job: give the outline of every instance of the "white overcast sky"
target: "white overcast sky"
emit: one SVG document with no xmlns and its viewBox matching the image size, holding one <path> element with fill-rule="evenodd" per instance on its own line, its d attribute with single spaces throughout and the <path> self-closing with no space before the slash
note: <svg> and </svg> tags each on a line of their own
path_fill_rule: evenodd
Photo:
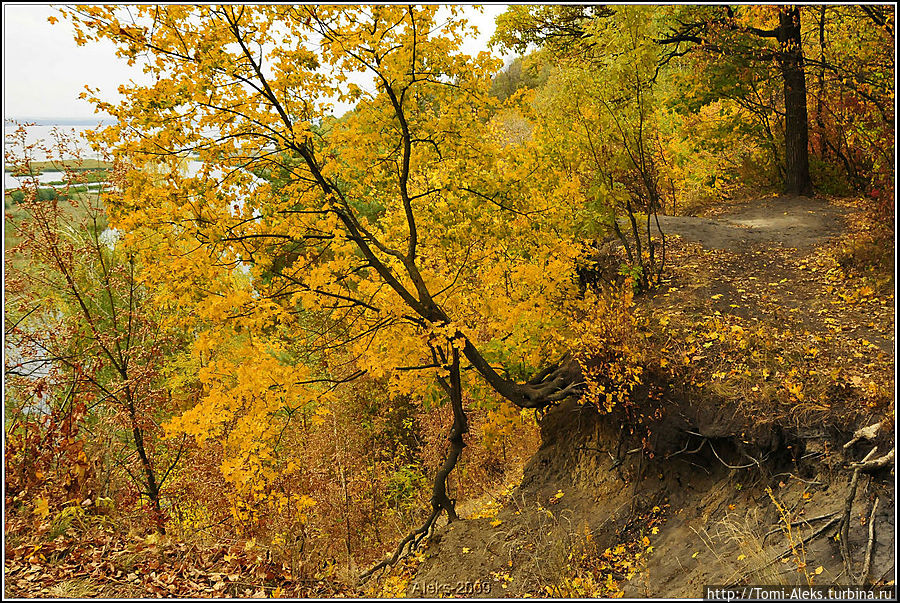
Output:
<svg viewBox="0 0 900 603">
<path fill-rule="evenodd" d="M 113 44 L 109 42 L 95 43 L 80 47 L 75 44 L 71 25 L 63 19 L 53 26 L 46 19 L 57 12 L 51 5 L 3 3 L 3 119 L 46 118 L 91 119 L 106 117 L 95 115 L 92 104 L 78 98 L 86 84 L 100 89 L 105 100 L 114 101 L 118 97 L 116 90 L 120 84 L 133 79 L 139 83 L 143 76 L 139 66 L 130 69 L 125 62 L 115 57 Z M 483 13 L 479 14 L 473 8 L 467 11 L 470 22 L 478 27 L 480 35 L 465 46 L 465 50 L 471 54 L 487 49 L 487 41 L 494 31 L 494 18 L 506 9 L 506 5 L 489 4 L 483 6 Z"/>
</svg>

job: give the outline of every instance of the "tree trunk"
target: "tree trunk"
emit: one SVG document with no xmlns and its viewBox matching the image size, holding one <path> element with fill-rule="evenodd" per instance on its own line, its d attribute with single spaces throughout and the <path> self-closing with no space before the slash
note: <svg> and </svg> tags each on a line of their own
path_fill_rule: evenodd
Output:
<svg viewBox="0 0 900 603">
<path fill-rule="evenodd" d="M 468 421 L 463 407 L 460 358 L 459 351 L 450 344 L 450 362 L 445 364 L 449 370 L 449 379 L 438 377 L 438 381 L 448 394 L 451 404 L 454 419 L 449 434 L 449 448 L 443 463 L 436 473 L 433 483 L 433 491 L 430 503 L 432 508 L 431 513 L 425 523 L 407 535 L 400 543 L 393 556 L 380 562 L 361 574 L 359 581 L 363 581 L 376 572 L 386 567 L 393 566 L 397 561 L 417 548 L 425 538 L 430 535 L 438 518 L 443 511 L 447 511 L 449 523 L 460 519 L 455 509 L 455 500 L 451 499 L 447 492 L 447 478 L 456 466 L 465 445 L 463 436 L 468 432 Z"/>
<path fill-rule="evenodd" d="M 161 485 L 157 480 L 155 471 L 147 453 L 144 443 L 143 430 L 138 424 L 137 415 L 132 392 L 130 388 L 126 388 L 126 407 L 129 413 L 134 444 L 145 475 L 146 485 L 146 493 L 150 500 L 154 522 L 159 533 L 166 534 L 165 523 L 160 501 Z M 124 379 L 128 375 L 123 375 Z"/>
<path fill-rule="evenodd" d="M 439 513 L 441 509 L 446 510 L 449 523 L 459 519 L 455 509 L 455 501 L 450 499 L 447 493 L 447 479 L 449 475 L 456 466 L 465 444 L 463 438 L 464 434 L 468 433 L 468 424 L 462 401 L 462 390 L 459 351 L 451 345 L 451 358 L 449 382 L 446 387 L 450 400 L 454 419 L 449 436 L 450 446 L 444 462 L 438 471 L 433 483 L 433 492 L 431 501 L 434 511 Z"/>
<path fill-rule="evenodd" d="M 798 6 L 783 8 L 779 13 L 778 41 L 781 47 L 779 62 L 784 82 L 785 110 L 785 194 L 812 195 L 812 185 L 809 168 L 807 96 L 801 37 L 800 12 Z"/>
</svg>

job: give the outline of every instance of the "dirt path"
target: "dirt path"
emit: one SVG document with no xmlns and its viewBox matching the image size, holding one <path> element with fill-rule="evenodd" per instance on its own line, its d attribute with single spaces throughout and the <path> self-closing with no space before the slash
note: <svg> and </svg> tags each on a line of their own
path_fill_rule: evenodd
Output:
<svg viewBox="0 0 900 603">
<path fill-rule="evenodd" d="M 681 235 L 685 240 L 697 242 L 707 249 L 719 249 L 739 252 L 746 250 L 749 245 L 761 243 L 780 244 L 784 246 L 801 249 L 823 243 L 841 232 L 844 211 L 820 199 L 801 197 L 775 197 L 757 201 L 734 212 L 725 214 L 717 219 L 710 218 L 679 216 L 659 216 L 663 232 Z"/>
<path fill-rule="evenodd" d="M 867 349 L 891 354 L 894 346 L 893 297 L 873 297 L 871 289 L 861 283 L 847 284 L 836 261 L 834 245 L 844 230 L 847 211 L 823 200 L 798 197 L 777 197 L 760 200 L 736 209 L 727 210 L 716 218 L 698 217 L 659 216 L 663 230 L 670 238 L 672 258 L 669 283 L 651 305 L 676 305 L 707 315 L 733 315 L 748 320 L 819 335 L 827 334 L 858 342 L 862 349 L 850 352 L 856 354 Z"/>
</svg>

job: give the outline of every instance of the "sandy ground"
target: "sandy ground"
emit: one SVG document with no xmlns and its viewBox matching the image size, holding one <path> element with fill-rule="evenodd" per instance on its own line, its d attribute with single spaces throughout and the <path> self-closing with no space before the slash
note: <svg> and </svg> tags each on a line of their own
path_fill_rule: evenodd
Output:
<svg viewBox="0 0 900 603">
<path fill-rule="evenodd" d="M 681 216 L 659 216 L 660 224 L 664 233 L 681 235 L 685 240 L 697 242 L 709 249 L 740 251 L 755 243 L 776 243 L 784 246 L 802 249 L 821 243 L 839 234 L 842 226 L 842 210 L 820 199 L 801 197 L 774 197 L 757 201 L 752 205 L 724 215 L 717 219 Z"/>
<path fill-rule="evenodd" d="M 738 208 L 727 209 L 717 218 L 697 217 L 659 216 L 665 235 L 677 235 L 681 240 L 670 245 L 674 254 L 686 243 L 688 257 L 675 261 L 668 272 L 679 289 L 656 296 L 651 305 L 668 304 L 692 306 L 701 303 L 700 312 L 718 312 L 797 331 L 818 334 L 834 333 L 838 327 L 842 335 L 870 341 L 886 354 L 894 350 L 893 299 L 871 299 L 848 305 L 837 294 L 828 273 L 830 259 L 826 249 L 843 231 L 845 210 L 820 199 L 797 197 L 774 197 L 756 201 Z"/>
</svg>

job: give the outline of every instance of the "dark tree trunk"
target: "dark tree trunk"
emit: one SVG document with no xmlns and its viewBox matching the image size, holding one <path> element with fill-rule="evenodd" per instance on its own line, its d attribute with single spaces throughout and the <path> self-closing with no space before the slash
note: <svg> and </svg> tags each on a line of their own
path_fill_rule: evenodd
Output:
<svg viewBox="0 0 900 603">
<path fill-rule="evenodd" d="M 809 168 L 809 146 L 807 97 L 801 37 L 800 13 L 797 6 L 782 8 L 779 14 L 779 24 L 777 35 L 781 48 L 779 63 L 784 82 L 785 113 L 785 194 L 812 195 L 812 185 Z"/>
<path fill-rule="evenodd" d="M 161 485 L 157 480 L 156 473 L 150 460 L 144 444 L 143 431 L 139 426 L 132 392 L 130 388 L 126 388 L 126 406 L 130 417 L 134 444 L 145 475 L 146 485 L 146 494 L 150 499 L 153 517 L 157 529 L 160 533 L 165 534 L 165 523 L 160 501 Z M 127 374 L 123 372 L 123 378 L 127 378 Z"/>
<path fill-rule="evenodd" d="M 446 389 L 450 399 L 454 419 L 449 436 L 450 446 L 444 462 L 438 471 L 433 484 L 433 492 L 431 501 L 434 512 L 439 513 L 442 508 L 448 513 L 448 523 L 459 519 L 455 509 L 455 501 L 451 500 L 447 493 L 447 478 L 455 467 L 465 445 L 463 437 L 468 431 L 467 417 L 463 409 L 459 351 L 451 346 L 451 359 L 449 382 Z"/>
<path fill-rule="evenodd" d="M 450 344 L 450 362 L 441 362 L 449 371 L 449 380 L 438 376 L 438 382 L 449 395 L 454 419 L 449 435 L 449 448 L 443 463 L 435 475 L 431 503 L 431 512 L 425 523 L 407 535 L 400 543 L 392 556 L 376 564 L 360 576 L 359 581 L 363 581 L 376 572 L 386 567 L 392 566 L 407 554 L 418 548 L 422 541 L 431 534 L 436 522 L 442 511 L 447 511 L 449 523 L 460 519 L 455 509 L 455 500 L 450 499 L 447 490 L 447 478 L 456 466 L 465 445 L 463 437 L 468 431 L 467 417 L 463 408 L 460 358 L 459 351 Z M 447 361 L 447 355 L 440 351 L 443 360 Z"/>
</svg>

